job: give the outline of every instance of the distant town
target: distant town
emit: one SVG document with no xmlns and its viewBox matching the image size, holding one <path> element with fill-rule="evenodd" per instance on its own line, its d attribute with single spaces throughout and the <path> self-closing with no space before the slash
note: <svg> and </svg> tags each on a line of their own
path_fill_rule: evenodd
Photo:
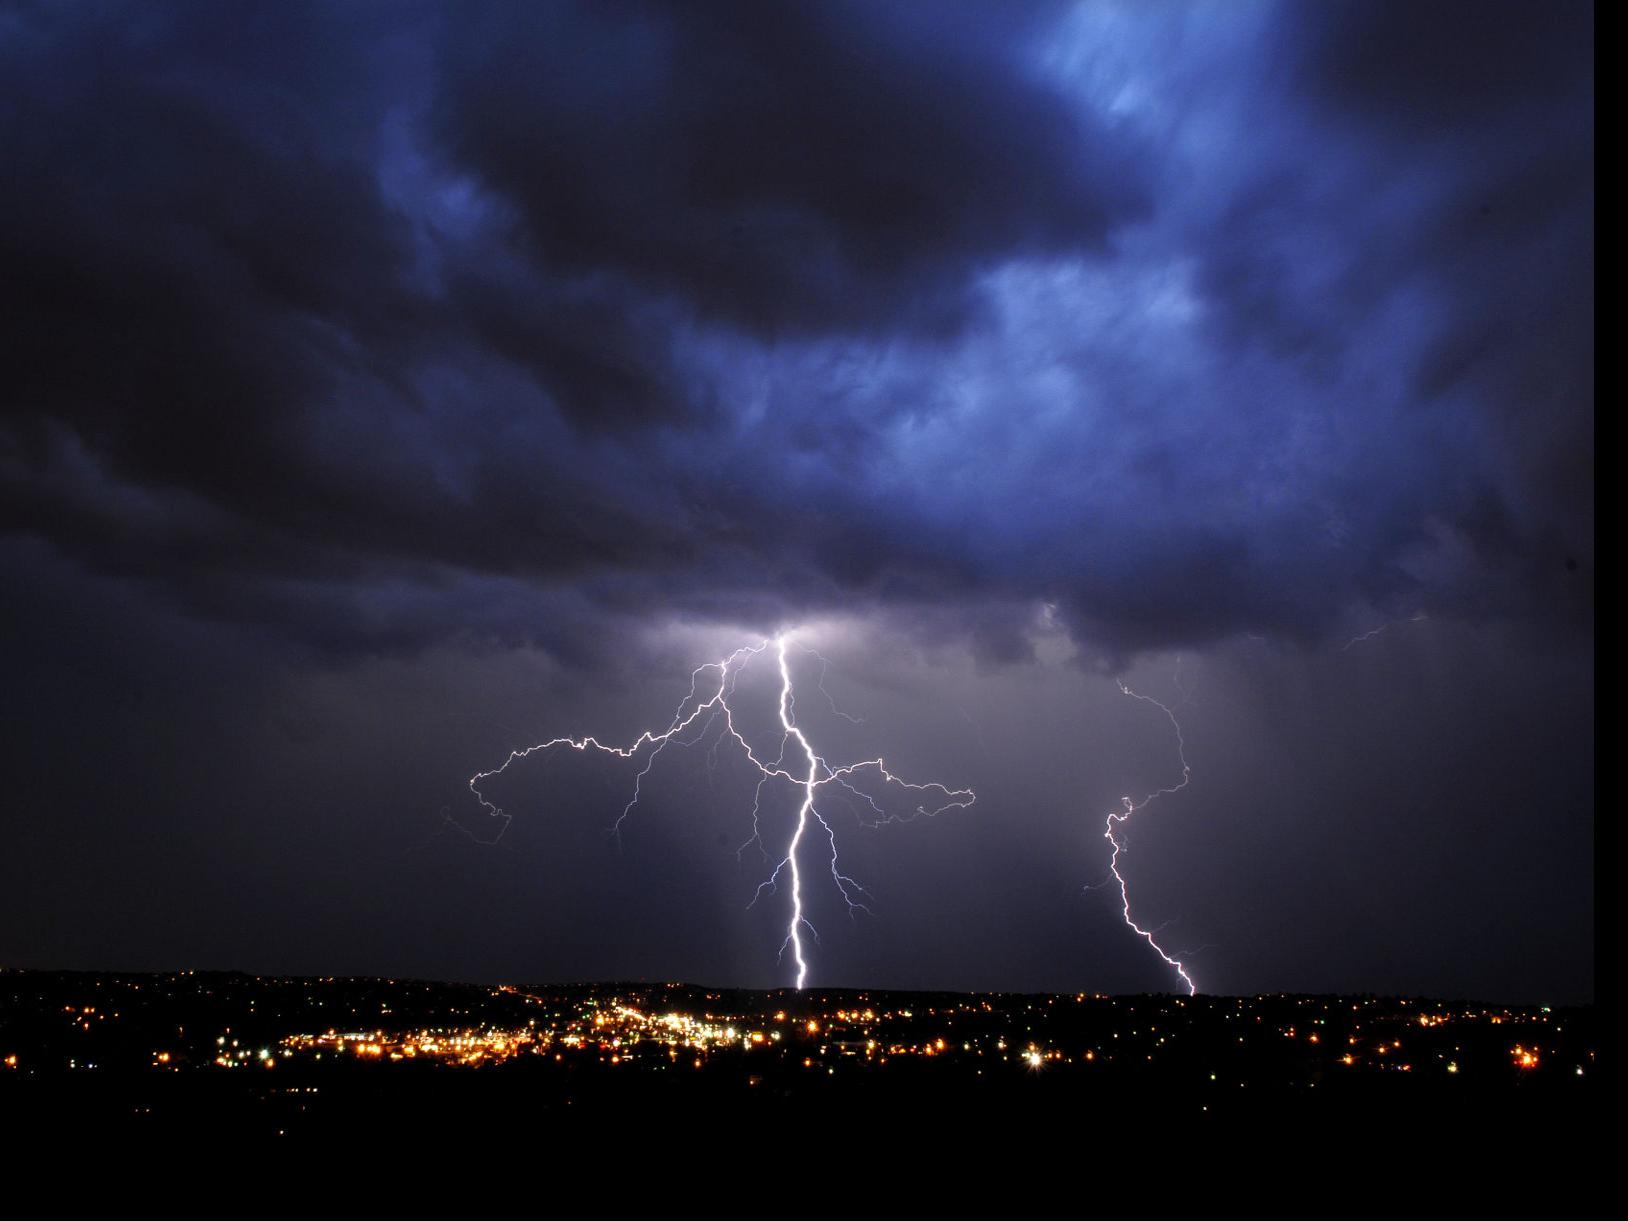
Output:
<svg viewBox="0 0 1628 1221">
<path fill-rule="evenodd" d="M 1130 1110 L 1199 1121 L 1260 1113 L 1472 1117 L 1581 1114 L 1593 1097 L 1597 1050 L 1595 1009 L 1501 1006 L 1414 998 L 1290 995 L 1215 997 L 911 993 L 871 990 L 741 991 L 676 984 L 478 985 L 358 978 L 279 978 L 204 971 L 146 975 L 0 970 L 0 1121 L 23 1125 L 59 1116 L 112 1129 L 233 1125 L 264 1135 L 318 1134 L 357 1120 L 407 1122 L 416 1113 L 506 1115 L 533 1125 L 631 1103 L 672 1113 L 771 1113 L 789 1108 L 836 1112 L 877 1101 L 897 1109 L 964 1104 L 1038 1114 L 1108 1098 Z"/>
</svg>

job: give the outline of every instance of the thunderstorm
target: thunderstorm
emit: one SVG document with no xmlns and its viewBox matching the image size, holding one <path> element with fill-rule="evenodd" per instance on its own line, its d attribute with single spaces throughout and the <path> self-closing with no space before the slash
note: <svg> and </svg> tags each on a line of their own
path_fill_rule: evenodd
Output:
<svg viewBox="0 0 1628 1221">
<path fill-rule="evenodd" d="M 819 824 L 828 847 L 827 863 L 832 884 L 851 913 L 865 909 L 863 887 L 841 871 L 836 830 L 816 804 L 822 790 L 833 785 L 865 803 L 880 823 L 934 816 L 973 805 L 976 796 L 971 789 L 952 789 L 938 782 L 911 783 L 892 773 L 880 757 L 835 765 L 818 752 L 795 718 L 795 689 L 789 651 L 796 646 L 820 662 L 822 680 L 827 661 L 814 650 L 795 645 L 789 632 L 741 648 L 721 660 L 701 665 L 692 672 L 689 690 L 664 731 L 647 730 L 626 746 L 603 743 L 593 736 L 557 738 L 512 752 L 497 768 L 477 773 L 469 781 L 470 791 L 486 812 L 506 829 L 510 816 L 485 797 L 480 786 L 519 760 L 563 746 L 583 753 L 590 750 L 642 763 L 633 780 L 632 794 L 610 829 L 617 837 L 642 796 L 642 785 L 661 753 L 671 744 L 692 745 L 704 738 L 721 719 L 718 742 L 729 737 L 759 774 L 751 811 L 752 835 L 742 847 L 763 847 L 761 818 L 765 786 L 777 781 L 789 785 L 799 801 L 791 834 L 768 877 L 758 886 L 752 904 L 786 886 L 789 910 L 780 958 L 790 954 L 799 990 L 806 985 L 810 968 L 804 932 L 817 935 L 804 907 L 802 852 L 811 821 Z M 757 751 L 736 723 L 736 710 L 731 703 L 743 671 L 756 659 L 771 651 L 778 668 L 778 748 L 772 761 Z M 909 793 L 917 804 L 906 814 L 889 813 L 865 783 Z M 703 684 L 703 677 L 716 675 L 716 685 Z"/>
</svg>

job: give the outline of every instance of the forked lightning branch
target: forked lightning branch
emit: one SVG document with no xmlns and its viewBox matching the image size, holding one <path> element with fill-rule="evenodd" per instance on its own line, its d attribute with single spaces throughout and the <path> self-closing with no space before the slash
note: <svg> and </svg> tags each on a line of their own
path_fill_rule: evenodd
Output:
<svg viewBox="0 0 1628 1221">
<path fill-rule="evenodd" d="M 792 956 L 797 987 L 804 987 L 809 969 L 804 934 L 814 932 L 804 906 L 805 867 L 814 842 L 829 881 L 851 911 L 864 909 L 864 888 L 841 871 L 836 831 L 819 806 L 823 795 L 834 786 L 862 802 L 882 823 L 935 815 L 972 805 L 976 795 L 969 789 L 951 789 L 941 783 L 910 783 L 889 771 L 880 757 L 835 765 L 820 753 L 796 720 L 790 634 L 783 634 L 693 670 L 689 691 L 664 731 L 646 731 L 629 745 L 606 744 L 591 736 L 558 738 L 512 752 L 499 767 L 472 776 L 468 787 L 487 812 L 506 826 L 510 817 L 483 795 L 480 785 L 517 761 L 558 748 L 599 752 L 639 763 L 630 798 L 611 828 L 618 836 L 640 799 L 644 780 L 668 745 L 694 745 L 720 725 L 718 741 L 729 738 L 759 774 L 752 806 L 752 835 L 741 848 L 756 845 L 777 862 L 754 896 L 753 903 L 784 888 L 788 899 L 786 934 L 780 954 Z M 743 671 L 767 652 L 778 665 L 777 744 L 772 760 L 757 751 L 739 726 L 733 700 Z M 761 815 L 766 787 L 782 783 L 799 803 L 790 836 L 776 858 L 764 845 Z M 916 805 L 903 815 L 885 809 L 876 791 L 890 789 L 907 795 Z M 819 824 L 820 834 L 811 836 L 812 824 Z"/>
</svg>

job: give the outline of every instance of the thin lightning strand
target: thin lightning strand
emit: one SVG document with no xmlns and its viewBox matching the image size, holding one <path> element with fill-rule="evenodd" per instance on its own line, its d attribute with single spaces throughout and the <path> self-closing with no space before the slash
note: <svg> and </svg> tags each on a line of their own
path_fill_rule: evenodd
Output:
<svg viewBox="0 0 1628 1221">
<path fill-rule="evenodd" d="M 1349 651 L 1355 646 L 1374 639 L 1402 620 L 1391 620 L 1363 633 L 1352 637 L 1345 642 L 1341 648 L 1342 652 Z M 1412 623 L 1426 621 L 1427 615 L 1423 612 L 1419 612 L 1405 621 Z"/>
<path fill-rule="evenodd" d="M 1341 652 L 1348 651 L 1355 646 L 1375 638 L 1384 632 L 1391 624 L 1386 623 L 1361 634 L 1348 639 L 1342 647 Z"/>
<path fill-rule="evenodd" d="M 1170 708 L 1154 698 L 1137 693 L 1120 680 L 1118 684 L 1122 694 L 1150 704 L 1162 711 L 1174 728 L 1183 775 L 1179 783 L 1150 793 L 1138 803 L 1128 796 L 1121 798 L 1122 810 L 1107 812 L 1104 835 L 1112 845 L 1110 870 L 1119 887 L 1122 903 L 1122 914 L 1126 925 L 1149 944 L 1165 963 L 1174 968 L 1186 986 L 1190 996 L 1196 993 L 1196 985 L 1181 961 L 1169 954 L 1155 938 L 1165 925 L 1151 930 L 1140 926 L 1132 916 L 1127 882 L 1119 868 L 1120 855 L 1126 850 L 1119 833 L 1133 816 L 1159 797 L 1179 792 L 1189 784 L 1191 770 L 1185 755 L 1185 744 L 1180 724 Z"/>
<path fill-rule="evenodd" d="M 863 800 L 876 815 L 874 822 L 859 821 L 871 827 L 967 808 L 977 799 L 971 789 L 953 790 L 939 783 L 909 783 L 888 770 L 881 757 L 835 766 L 818 753 L 795 719 L 795 689 L 788 657 L 791 635 L 784 633 L 774 639 L 738 649 L 722 660 L 698 667 L 692 672 L 690 688 L 665 731 L 645 731 L 627 747 L 604 743 L 591 736 L 557 738 L 512 752 L 498 767 L 475 774 L 469 781 L 470 791 L 489 816 L 501 822 L 500 839 L 511 818 L 484 796 L 480 786 L 518 761 L 562 745 L 583 753 L 591 749 L 631 761 L 648 750 L 634 778 L 632 795 L 610 829 L 619 838 L 625 822 L 641 798 L 643 782 L 668 744 L 691 745 L 704 739 L 720 716 L 723 724 L 708 754 L 710 764 L 720 742 L 729 737 L 759 773 L 752 808 L 752 836 L 737 850 L 737 858 L 755 844 L 768 860 L 762 837 L 761 808 L 764 785 L 779 779 L 797 787 L 801 795 L 794 828 L 785 852 L 747 906 L 778 890 L 782 876 L 787 878 L 790 910 L 781 957 L 790 949 L 799 990 L 805 986 L 809 969 L 803 931 L 819 936 L 805 913 L 800 852 L 811 819 L 821 824 L 829 850 L 829 870 L 835 889 L 852 914 L 870 910 L 859 898 L 867 897 L 864 888 L 840 869 L 836 832 L 816 806 L 817 793 L 830 783 Z M 777 713 L 782 735 L 778 754 L 772 763 L 759 756 L 737 726 L 730 702 L 745 666 L 773 646 L 781 679 Z M 886 811 L 877 797 L 854 784 L 861 775 L 873 774 L 882 786 L 903 789 L 916 804 L 913 812 L 903 815 Z M 794 743 L 806 766 L 787 764 L 787 754 Z M 823 693 L 825 659 L 812 650 L 805 650 L 822 661 L 819 686 Z M 716 688 L 701 677 L 716 670 Z M 861 723 L 836 709 L 832 710 L 856 724 Z"/>
</svg>

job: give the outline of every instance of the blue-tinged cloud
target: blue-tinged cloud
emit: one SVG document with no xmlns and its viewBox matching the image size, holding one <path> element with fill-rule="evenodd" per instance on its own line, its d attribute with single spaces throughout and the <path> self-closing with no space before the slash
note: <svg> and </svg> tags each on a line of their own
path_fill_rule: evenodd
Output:
<svg viewBox="0 0 1628 1221">
<path fill-rule="evenodd" d="M 134 579 L 194 610 L 344 651 L 413 646 L 470 632 L 589 656 L 599 624 L 678 614 L 763 625 L 816 612 L 885 612 L 972 636 L 990 657 L 1012 656 L 1039 601 L 1103 652 L 1196 643 L 1245 632 L 1311 639 L 1355 612 L 1457 614 L 1587 626 L 1593 611 L 1592 12 L 1478 5 L 1206 8 L 886 5 L 627 5 L 441 5 L 362 13 L 322 6 L 23 5 L 0 20 L 0 410 L 0 502 L 8 529 L 41 537 L 96 570 Z"/>
</svg>

